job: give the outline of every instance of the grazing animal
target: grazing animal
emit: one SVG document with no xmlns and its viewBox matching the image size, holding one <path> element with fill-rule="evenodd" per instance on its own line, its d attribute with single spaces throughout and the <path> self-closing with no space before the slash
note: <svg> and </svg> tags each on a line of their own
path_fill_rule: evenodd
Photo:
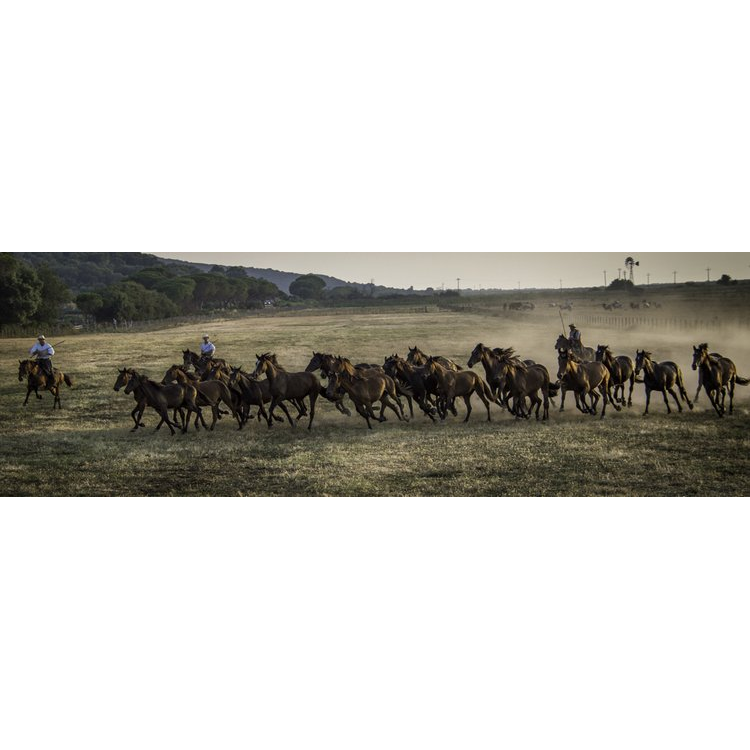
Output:
<svg viewBox="0 0 750 750">
<path fill-rule="evenodd" d="M 679 390 L 680 396 L 692 410 L 693 406 L 685 389 L 681 370 L 676 363 L 669 361 L 658 363 L 652 362 L 652 353 L 644 350 L 638 350 L 636 354 L 635 371 L 636 377 L 642 370 L 644 374 L 643 379 L 646 391 L 646 407 L 643 415 L 648 413 L 651 392 L 655 390 L 661 392 L 667 409 L 667 413 L 671 413 L 667 392 L 672 396 L 680 412 L 683 410 L 674 388 L 676 385 Z"/>
<path fill-rule="evenodd" d="M 458 397 L 463 398 L 467 411 L 467 415 L 463 422 L 468 422 L 472 410 L 471 403 L 471 395 L 476 394 L 484 404 L 487 411 L 487 419 L 491 422 L 490 402 L 499 403 L 486 382 L 474 372 L 469 370 L 456 371 L 448 369 L 441 364 L 438 357 L 429 357 L 425 365 L 426 369 L 437 379 L 439 397 L 438 404 L 438 412 L 443 421 L 446 415 L 448 404 Z"/>
<path fill-rule="evenodd" d="M 729 393 L 729 413 L 732 415 L 735 384 L 746 385 L 750 384 L 750 379 L 739 377 L 733 360 L 717 354 L 708 354 L 708 343 L 703 343 L 693 347 L 693 354 L 692 369 L 699 371 L 699 390 L 702 385 L 719 417 L 723 417 L 725 410 L 725 401 L 727 390 Z M 721 403 L 719 403 L 719 395 L 721 395 Z"/>
<path fill-rule="evenodd" d="M 338 388 L 342 388 L 347 393 L 354 404 L 357 411 L 366 421 L 368 428 L 372 430 L 371 418 L 381 422 L 385 421 L 384 410 L 386 406 L 395 412 L 399 420 L 407 421 L 402 407 L 397 398 L 394 380 L 383 372 L 375 372 L 371 376 L 360 370 L 356 369 L 348 359 L 340 357 L 335 357 L 329 376 L 327 389 L 329 396 L 333 396 Z M 373 409 L 373 405 L 376 401 L 381 403 L 380 416 L 375 416 Z"/>
<path fill-rule="evenodd" d="M 614 400 L 625 406 L 632 407 L 632 394 L 635 382 L 635 366 L 633 361 L 629 356 L 623 355 L 614 357 L 608 345 L 599 344 L 596 351 L 596 361 L 603 363 L 610 373 L 610 381 Z M 625 390 L 625 384 L 628 380 L 630 385 L 627 403 L 624 396 Z"/>
<path fill-rule="evenodd" d="M 407 356 L 407 362 L 416 366 L 422 366 L 427 364 L 428 356 L 417 347 L 409 347 L 409 353 Z M 448 370 L 461 371 L 463 368 L 452 360 L 448 358 L 440 356 L 435 356 L 434 359 L 443 367 Z"/>
<path fill-rule="evenodd" d="M 592 407 L 587 407 L 584 399 L 582 411 L 588 411 L 591 415 L 596 415 L 599 398 L 598 390 L 603 399 L 601 418 L 604 418 L 608 401 L 619 412 L 620 406 L 613 401 L 610 391 L 610 377 L 608 369 L 600 362 L 581 362 L 572 350 L 563 348 L 558 351 L 558 377 L 561 382 L 562 397 L 560 411 L 563 411 L 566 391 L 573 390 L 576 395 L 589 395 L 592 401 Z"/>
<path fill-rule="evenodd" d="M 38 400 L 42 398 L 38 391 L 39 388 L 50 391 L 53 395 L 53 411 L 56 407 L 62 409 L 60 397 L 60 388 L 64 382 L 69 388 L 74 384 L 68 375 L 55 368 L 52 372 L 52 376 L 48 375 L 36 361 L 29 359 L 25 360 L 19 360 L 18 381 L 22 382 L 25 376 L 27 380 L 27 391 L 23 406 L 27 405 L 30 394 L 33 390 Z"/>
<path fill-rule="evenodd" d="M 293 399 L 302 400 L 308 396 L 310 403 L 310 413 L 308 425 L 308 429 L 311 429 L 314 417 L 316 401 L 321 389 L 319 380 L 313 373 L 305 372 L 289 373 L 282 369 L 275 360 L 275 356 L 269 352 L 261 355 L 256 355 L 256 365 L 251 377 L 257 379 L 260 375 L 265 374 L 269 384 L 271 399 L 267 422 L 270 429 L 273 423 L 272 418 L 275 407 L 279 406 L 286 416 L 291 426 L 295 426 L 284 403 L 284 401 Z"/>
<path fill-rule="evenodd" d="M 574 352 L 579 361 L 583 363 L 595 361 L 595 353 L 593 348 L 581 345 L 580 350 Z M 555 348 L 558 352 L 562 350 L 571 351 L 569 339 L 560 333 L 555 344 Z"/>
</svg>

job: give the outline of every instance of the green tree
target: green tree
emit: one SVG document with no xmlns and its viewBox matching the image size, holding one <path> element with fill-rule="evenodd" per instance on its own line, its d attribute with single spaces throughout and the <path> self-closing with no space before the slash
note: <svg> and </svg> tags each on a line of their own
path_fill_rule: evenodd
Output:
<svg viewBox="0 0 750 750">
<path fill-rule="evenodd" d="M 37 268 L 36 273 L 42 284 L 40 305 L 33 317 L 36 321 L 48 323 L 56 321 L 60 316 L 62 306 L 71 301 L 72 297 L 70 289 L 51 268 L 45 263 Z"/>
<path fill-rule="evenodd" d="M 723 285 L 728 285 L 732 283 L 732 281 L 731 277 L 727 274 L 723 274 L 717 282 L 718 284 Z"/>
<path fill-rule="evenodd" d="M 326 285 L 325 281 L 319 277 L 313 274 L 306 274 L 295 279 L 290 285 L 290 293 L 303 299 L 319 299 L 325 289 Z"/>
<path fill-rule="evenodd" d="M 0 323 L 27 323 L 38 310 L 42 301 L 41 293 L 43 284 L 32 267 L 26 263 L 18 260 L 9 253 L 1 253 L 0 258 Z"/>
<path fill-rule="evenodd" d="M 171 300 L 181 309 L 186 309 L 192 301 L 196 285 L 195 279 L 188 277 L 177 277 L 161 281 L 154 289 L 163 294 Z"/>
<path fill-rule="evenodd" d="M 78 295 L 75 300 L 77 306 L 85 315 L 97 318 L 104 305 L 104 301 L 101 295 L 93 292 L 83 292 Z"/>
</svg>

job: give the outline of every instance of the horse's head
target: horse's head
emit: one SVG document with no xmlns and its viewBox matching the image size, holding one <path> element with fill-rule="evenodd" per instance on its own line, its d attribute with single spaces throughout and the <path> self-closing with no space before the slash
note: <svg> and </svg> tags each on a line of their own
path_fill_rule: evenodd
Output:
<svg viewBox="0 0 750 750">
<path fill-rule="evenodd" d="M 557 376 L 561 380 L 568 371 L 575 360 L 570 350 L 566 348 L 558 348 L 558 371 Z"/>
<path fill-rule="evenodd" d="M 313 355 L 309 363 L 305 369 L 305 372 L 313 372 L 316 370 L 321 368 L 321 359 L 323 355 L 321 353 L 313 351 Z"/>
<path fill-rule="evenodd" d="M 427 357 L 419 348 L 415 346 L 416 347 L 409 347 L 409 353 L 407 357 L 407 362 L 417 366 L 423 365 L 427 362 Z"/>
<path fill-rule="evenodd" d="M 603 362 L 607 354 L 608 345 L 598 344 L 595 354 L 595 360 L 598 362 Z"/>
<path fill-rule="evenodd" d="M 635 368 L 634 373 L 636 377 L 644 367 L 645 364 L 651 362 L 651 352 L 643 350 L 637 350 L 636 354 L 635 363 Z"/>
<path fill-rule="evenodd" d="M 251 377 L 256 378 L 269 371 L 274 369 L 274 356 L 269 352 L 260 355 L 256 354 L 256 364 Z"/>
<path fill-rule="evenodd" d="M 244 373 L 241 366 L 235 367 L 230 367 L 229 382 L 233 386 L 237 381 Z"/>
<path fill-rule="evenodd" d="M 183 357 L 183 363 L 186 367 L 191 365 L 194 361 L 194 354 L 191 350 L 187 349 L 182 351 Z"/>
<path fill-rule="evenodd" d="M 399 373 L 400 369 L 400 359 L 398 355 L 394 353 L 394 354 L 384 359 L 383 369 L 389 376 L 394 377 Z"/>
<path fill-rule="evenodd" d="M 19 365 L 18 378 L 19 382 L 22 382 L 23 378 L 28 375 L 31 371 L 30 365 L 32 364 L 30 360 L 26 359 L 27 360 L 19 360 Z"/>
<path fill-rule="evenodd" d="M 139 383 L 142 377 L 138 372 L 131 368 L 126 368 L 119 371 L 119 375 L 116 383 L 115 384 L 115 390 L 119 390 L 123 385 L 125 394 L 131 394 Z"/>
<path fill-rule="evenodd" d="M 483 355 L 486 348 L 482 343 L 478 343 L 473 350 L 467 363 L 467 365 L 470 369 L 475 364 L 481 361 Z"/>
<path fill-rule="evenodd" d="M 182 372 L 177 364 L 174 364 L 167 370 L 161 382 L 163 384 L 171 383 L 179 380 L 181 375 L 177 374 Z"/>
<path fill-rule="evenodd" d="M 328 382 L 325 391 L 326 398 L 333 399 L 335 396 L 337 391 L 341 386 L 341 373 L 331 370 L 328 376 Z"/>
<path fill-rule="evenodd" d="M 568 339 L 562 334 L 560 334 L 557 339 L 555 344 L 555 348 L 559 351 L 562 349 L 567 349 L 569 345 Z"/>
<path fill-rule="evenodd" d="M 693 352 L 692 369 L 697 370 L 698 366 L 702 364 L 709 357 L 708 350 L 708 343 L 703 343 L 693 347 Z"/>
<path fill-rule="evenodd" d="M 422 365 L 425 369 L 425 371 L 431 374 L 435 374 L 442 368 L 436 357 L 430 356 L 431 357 L 426 357 Z"/>
</svg>

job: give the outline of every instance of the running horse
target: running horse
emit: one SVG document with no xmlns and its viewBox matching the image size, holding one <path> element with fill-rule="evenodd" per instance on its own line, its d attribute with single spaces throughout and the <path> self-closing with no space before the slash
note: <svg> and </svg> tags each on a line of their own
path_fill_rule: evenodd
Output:
<svg viewBox="0 0 750 750">
<path fill-rule="evenodd" d="M 692 370 L 699 370 L 700 384 L 705 390 L 711 403 L 719 417 L 723 417 L 725 410 L 725 401 L 727 389 L 729 392 L 729 413 L 732 415 L 735 384 L 746 385 L 750 384 L 750 379 L 740 377 L 732 360 L 722 356 L 709 354 L 707 343 L 703 343 L 693 348 Z M 719 403 L 719 395 L 721 395 L 721 403 Z"/>
<path fill-rule="evenodd" d="M 188 349 L 182 351 L 183 357 L 183 365 L 186 367 L 193 366 L 197 374 L 203 374 L 206 370 L 209 364 L 217 363 L 224 367 L 227 367 L 227 363 L 224 359 L 201 355 Z"/>
<path fill-rule="evenodd" d="M 619 401 L 622 406 L 632 407 L 632 394 L 635 382 L 635 366 L 633 361 L 629 356 L 623 355 L 615 357 L 608 346 L 599 344 L 596 351 L 596 361 L 603 363 L 610 373 L 610 381 L 613 388 L 613 397 L 615 401 Z M 625 397 L 625 384 L 628 380 L 630 385 L 627 403 Z"/>
<path fill-rule="evenodd" d="M 51 392 L 54 396 L 53 407 L 61 409 L 60 388 L 64 382 L 69 388 L 74 384 L 68 375 L 55 368 L 51 377 L 44 372 L 38 362 L 30 359 L 19 360 L 18 381 L 22 382 L 24 377 L 27 377 L 27 393 L 23 405 L 27 405 L 32 390 L 38 399 L 42 398 L 38 391 L 40 387 Z"/>
<path fill-rule="evenodd" d="M 667 396 L 668 392 L 672 396 L 680 412 L 683 410 L 674 388 L 677 386 L 681 397 L 692 411 L 693 406 L 685 389 L 681 370 L 677 364 L 671 361 L 653 362 L 651 352 L 639 349 L 636 353 L 635 368 L 635 377 L 643 370 L 644 375 L 643 380 L 646 391 L 646 407 L 643 415 L 648 414 L 651 391 L 658 391 L 662 393 L 668 414 L 672 413 Z"/>
</svg>

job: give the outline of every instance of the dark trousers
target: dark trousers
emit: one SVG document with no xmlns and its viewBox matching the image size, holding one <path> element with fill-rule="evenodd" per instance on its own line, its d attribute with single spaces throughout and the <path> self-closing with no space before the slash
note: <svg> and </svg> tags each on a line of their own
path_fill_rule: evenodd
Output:
<svg viewBox="0 0 750 750">
<path fill-rule="evenodd" d="M 53 375 L 53 371 L 51 359 L 47 358 L 42 359 L 37 360 L 40 367 L 45 374 L 51 377 Z"/>
</svg>

